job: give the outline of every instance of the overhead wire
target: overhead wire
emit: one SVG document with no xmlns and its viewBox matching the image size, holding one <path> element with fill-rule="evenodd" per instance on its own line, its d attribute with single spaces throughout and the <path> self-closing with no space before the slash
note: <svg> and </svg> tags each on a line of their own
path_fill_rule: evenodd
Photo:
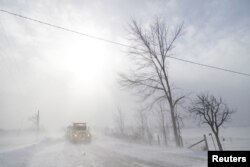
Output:
<svg viewBox="0 0 250 167">
<path fill-rule="evenodd" d="M 114 41 L 110 40 L 100 37 L 91 35 L 67 28 L 53 24 L 43 21 L 29 17 L 19 14 L 11 12 L 6 10 L 0 9 L 0 12 L 6 13 L 14 16 L 18 17 L 35 22 L 52 27 L 66 31 L 80 35 L 98 40 L 118 45 L 129 48 L 135 48 L 129 45 Z M 225 68 L 215 66 L 201 63 L 185 59 L 175 57 L 171 56 L 168 56 L 168 58 L 183 62 L 192 64 L 204 67 L 213 69 L 227 72 L 236 74 L 245 76 L 250 77 L 250 73 L 241 72 Z"/>
</svg>

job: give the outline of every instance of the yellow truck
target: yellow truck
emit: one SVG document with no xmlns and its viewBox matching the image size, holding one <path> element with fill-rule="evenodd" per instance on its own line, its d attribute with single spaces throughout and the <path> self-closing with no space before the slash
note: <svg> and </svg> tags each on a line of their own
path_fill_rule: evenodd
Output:
<svg viewBox="0 0 250 167">
<path fill-rule="evenodd" d="M 66 136 L 71 142 L 83 142 L 90 143 L 91 141 L 91 132 L 90 134 L 89 128 L 86 123 L 73 123 L 73 124 L 67 127 Z"/>
</svg>

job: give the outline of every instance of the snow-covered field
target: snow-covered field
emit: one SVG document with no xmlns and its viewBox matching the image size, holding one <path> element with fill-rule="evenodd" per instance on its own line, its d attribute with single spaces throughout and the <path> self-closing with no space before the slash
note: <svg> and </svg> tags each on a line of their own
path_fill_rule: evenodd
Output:
<svg viewBox="0 0 250 167">
<path fill-rule="evenodd" d="M 207 152 L 197 149 L 177 148 L 172 146 L 166 147 L 155 145 L 152 146 L 148 145 L 136 144 L 124 141 L 97 133 L 93 133 L 93 140 L 91 144 L 74 144 L 65 140 L 63 134 L 51 137 L 44 135 L 25 135 L 19 134 L 18 136 L 10 135 L 1 135 L 0 144 L 0 167 L 55 167 L 59 166 L 70 167 L 126 167 L 130 166 L 139 167 L 147 167 L 151 166 L 158 167 L 174 167 L 183 166 L 187 167 L 191 166 L 198 167 L 207 166 Z M 249 150 L 250 148 L 250 136 L 248 132 L 249 127 L 241 128 L 232 128 L 224 129 L 223 137 L 226 139 L 223 143 L 226 149 Z M 183 129 L 183 136 L 185 146 L 191 143 L 195 142 L 201 138 L 205 130 L 195 129 Z M 210 139 L 209 141 L 210 148 L 212 147 Z"/>
<path fill-rule="evenodd" d="M 222 145 L 225 151 L 226 150 L 250 150 L 250 127 L 223 127 L 225 128 L 221 128 L 220 135 Z M 203 138 L 203 134 L 206 134 L 207 139 L 210 151 L 211 150 L 215 150 L 219 148 L 215 147 L 217 148 L 215 149 L 213 144 L 212 137 L 208 134 L 212 132 L 207 128 L 202 127 L 198 128 L 187 128 L 182 130 L 184 145 L 187 147 Z M 213 137 L 214 141 L 216 145 L 216 142 L 214 136 Z M 199 145 L 195 148 L 197 148 L 200 146 L 205 146 L 203 145 Z"/>
</svg>

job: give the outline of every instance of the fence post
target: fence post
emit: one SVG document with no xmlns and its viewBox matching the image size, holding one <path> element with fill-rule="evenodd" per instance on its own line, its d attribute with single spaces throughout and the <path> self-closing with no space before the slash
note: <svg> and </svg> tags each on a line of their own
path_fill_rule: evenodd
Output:
<svg viewBox="0 0 250 167">
<path fill-rule="evenodd" d="M 206 136 L 204 133 L 203 137 L 204 135 L 205 147 L 206 145 L 206 150 L 209 151 L 209 149 Z"/>
</svg>

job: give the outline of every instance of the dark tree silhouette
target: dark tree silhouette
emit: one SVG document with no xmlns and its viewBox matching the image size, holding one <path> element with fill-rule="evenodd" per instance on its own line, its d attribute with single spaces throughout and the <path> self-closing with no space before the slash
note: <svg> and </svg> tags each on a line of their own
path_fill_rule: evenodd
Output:
<svg viewBox="0 0 250 167">
<path fill-rule="evenodd" d="M 215 96 L 207 94 L 199 94 L 201 95 L 197 95 L 197 97 L 190 108 L 189 109 L 190 112 L 200 119 L 200 123 L 209 125 L 209 126 L 214 134 L 219 148 L 219 150 L 223 150 L 219 136 L 220 128 L 224 123 L 230 120 L 231 116 L 235 111 L 231 109 L 223 102 L 222 98 L 216 98 Z"/>
<path fill-rule="evenodd" d="M 37 131 L 39 131 L 40 123 L 40 116 L 39 109 L 37 113 L 38 114 L 36 114 L 29 118 L 29 122 L 30 120 L 32 122 L 34 127 L 35 127 Z"/>
<path fill-rule="evenodd" d="M 138 110 L 137 111 L 135 115 L 136 121 L 138 125 L 138 129 L 139 131 L 140 137 L 146 141 L 150 144 L 152 143 L 152 135 L 153 137 L 150 126 L 149 127 L 148 114 L 145 110 L 141 109 L 140 109 Z"/>
<path fill-rule="evenodd" d="M 124 114 L 119 106 L 118 108 L 117 106 L 117 113 L 114 113 L 114 120 L 117 128 L 120 134 L 120 135 L 124 136 L 125 132 L 125 121 Z"/>
<path fill-rule="evenodd" d="M 135 65 L 135 69 L 131 73 L 125 74 L 121 74 L 121 85 L 130 88 L 134 88 L 138 94 L 143 95 L 143 99 L 145 100 L 154 98 L 152 104 L 159 100 L 164 100 L 168 105 L 169 110 L 171 114 L 173 129 L 176 145 L 180 147 L 180 139 L 177 128 L 176 115 L 175 109 L 177 105 L 185 96 L 176 97 L 173 85 L 170 81 L 168 70 L 168 65 L 167 61 L 169 56 L 172 56 L 171 53 L 174 47 L 175 42 L 181 34 L 182 25 L 175 28 L 174 31 L 170 31 L 169 27 L 162 22 L 156 19 L 154 23 L 149 26 L 149 28 L 144 28 L 138 24 L 134 19 L 130 25 L 131 37 L 131 41 L 132 45 L 129 52 L 132 57 L 132 60 Z"/>
<path fill-rule="evenodd" d="M 157 117 L 158 119 L 160 132 L 162 133 L 163 139 L 165 145 L 168 145 L 168 132 L 169 132 L 168 128 L 166 114 L 166 110 L 165 112 L 162 105 L 164 104 L 160 103 L 159 105 L 159 109 L 156 110 Z"/>
</svg>

